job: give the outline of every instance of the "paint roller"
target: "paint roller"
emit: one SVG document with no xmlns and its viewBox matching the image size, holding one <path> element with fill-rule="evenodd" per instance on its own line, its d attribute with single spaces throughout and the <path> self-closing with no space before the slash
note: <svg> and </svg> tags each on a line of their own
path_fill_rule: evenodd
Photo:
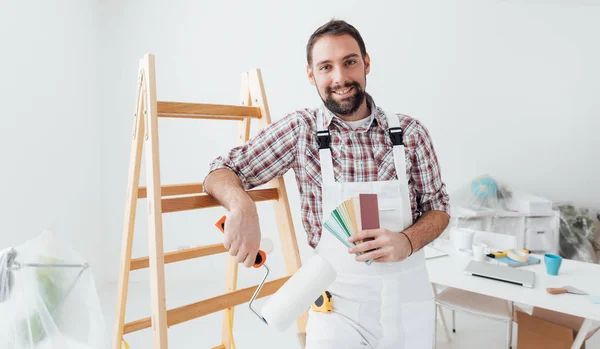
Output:
<svg viewBox="0 0 600 349">
<path fill-rule="evenodd" d="M 308 259 L 275 293 L 271 295 L 262 309 L 262 315 L 252 307 L 253 303 L 263 286 L 270 270 L 264 262 L 266 258 L 265 252 L 260 249 L 254 267 L 264 266 L 267 271 L 252 297 L 249 303 L 249 308 L 266 324 L 282 332 L 287 330 L 292 323 L 298 319 L 305 311 L 309 309 L 318 298 L 321 297 L 328 287 L 335 281 L 337 274 L 329 262 L 324 258 L 318 254 Z M 216 224 L 219 229 L 224 232 L 225 217 L 222 217 Z M 262 257 L 262 264 L 257 263 Z"/>
<path fill-rule="evenodd" d="M 337 274 L 329 262 L 319 255 L 315 255 L 307 260 L 279 289 L 279 290 L 270 296 L 267 302 L 262 309 L 262 316 L 267 324 L 282 332 L 287 330 L 291 324 L 313 305 L 314 302 L 319 299 L 327 288 L 335 281 Z M 263 286 L 261 284 L 256 292 Z"/>
<path fill-rule="evenodd" d="M 265 281 L 268 275 L 270 270 L 266 264 L 265 265 L 266 259 L 266 254 L 263 250 L 259 250 L 255 259 L 253 266 L 255 268 L 259 268 L 262 266 L 267 270 L 260 284 L 260 287 L 257 289 L 252 298 L 249 305 L 251 310 L 264 322 L 267 323 L 265 319 L 257 312 L 252 308 L 252 304 L 257 295 Z M 215 225 L 224 235 L 226 216 L 222 216 L 215 224 Z"/>
</svg>

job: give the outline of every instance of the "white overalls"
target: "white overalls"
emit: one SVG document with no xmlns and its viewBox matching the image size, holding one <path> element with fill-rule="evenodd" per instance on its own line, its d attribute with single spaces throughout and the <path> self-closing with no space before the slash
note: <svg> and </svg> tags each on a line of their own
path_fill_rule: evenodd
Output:
<svg viewBox="0 0 600 349">
<path fill-rule="evenodd" d="M 401 262 L 374 262 L 369 265 L 355 261 L 355 255 L 348 253 L 347 248 L 328 231 L 323 229 L 322 236 L 315 250 L 330 262 L 338 274 L 336 281 L 327 289 L 332 295 L 333 311 L 328 314 L 310 311 L 307 327 L 307 349 L 401 348 L 412 349 L 430 349 L 434 347 L 435 311 L 432 288 L 427 274 L 423 250 L 415 251 L 412 256 Z M 378 194 L 380 226 L 394 232 L 401 232 L 413 224 L 406 171 L 405 154 L 399 120 L 395 114 L 387 113 L 389 129 L 396 137 L 393 153 L 398 180 L 367 182 L 353 182 L 339 183 L 334 180 L 333 164 L 329 144 L 321 145 L 319 152 L 322 174 L 323 222 L 336 207 L 345 200 L 363 193 Z M 324 128 L 323 107 L 317 114 L 317 127 L 321 136 L 330 134 Z"/>
</svg>

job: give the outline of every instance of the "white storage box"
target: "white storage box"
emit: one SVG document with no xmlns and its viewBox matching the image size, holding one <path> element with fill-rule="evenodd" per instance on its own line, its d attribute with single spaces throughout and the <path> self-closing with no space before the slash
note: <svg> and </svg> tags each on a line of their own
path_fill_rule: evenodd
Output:
<svg viewBox="0 0 600 349">
<path fill-rule="evenodd" d="M 525 224 L 525 248 L 535 252 L 554 253 L 558 253 L 559 239 L 559 225 L 558 216 L 541 217 L 527 217 Z"/>
<path fill-rule="evenodd" d="M 553 215 L 552 201 L 527 193 L 519 191 L 513 191 L 510 197 L 506 201 L 507 208 L 524 214 L 530 216 L 544 216 Z"/>
<path fill-rule="evenodd" d="M 518 236 L 524 229 L 524 217 L 520 216 L 510 217 L 499 216 L 492 218 L 492 226 L 490 231 L 494 232 Z"/>
</svg>

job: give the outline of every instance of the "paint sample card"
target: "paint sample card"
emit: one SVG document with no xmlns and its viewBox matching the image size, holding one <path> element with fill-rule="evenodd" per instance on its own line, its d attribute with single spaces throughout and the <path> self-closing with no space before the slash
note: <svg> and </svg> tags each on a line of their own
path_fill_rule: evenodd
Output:
<svg viewBox="0 0 600 349">
<path fill-rule="evenodd" d="M 360 210 L 361 224 L 360 230 L 368 230 L 377 229 L 380 227 L 379 222 L 379 218 L 378 199 L 376 194 L 360 194 L 358 198 Z M 373 238 L 367 238 L 362 241 L 366 241 L 373 240 Z M 370 252 L 370 250 L 366 252 Z"/>
<path fill-rule="evenodd" d="M 359 196 L 350 198 L 341 203 L 324 222 L 324 227 L 331 233 L 341 242 L 347 247 L 350 247 L 356 243 L 351 243 L 347 240 L 350 236 L 363 230 L 379 228 L 379 220 L 378 199 L 376 194 L 359 194 Z M 366 261 L 366 263 L 371 264 L 372 260 Z"/>
<path fill-rule="evenodd" d="M 362 230 L 379 229 L 379 216 L 378 201 L 377 194 L 359 194 L 360 207 L 361 227 Z"/>
</svg>

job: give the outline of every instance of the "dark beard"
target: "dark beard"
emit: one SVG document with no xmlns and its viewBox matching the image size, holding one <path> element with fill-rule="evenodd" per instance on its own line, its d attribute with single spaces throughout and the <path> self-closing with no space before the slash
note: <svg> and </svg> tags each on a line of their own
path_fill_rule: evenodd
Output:
<svg viewBox="0 0 600 349">
<path fill-rule="evenodd" d="M 360 106 L 365 98 L 365 92 L 356 81 L 351 83 L 347 83 L 343 86 L 346 88 L 354 87 L 355 94 L 347 98 L 342 101 L 337 101 L 333 99 L 333 93 L 334 93 L 330 87 L 327 88 L 327 99 L 323 101 L 325 106 L 332 112 L 339 115 L 350 115 L 357 111 Z"/>
</svg>

